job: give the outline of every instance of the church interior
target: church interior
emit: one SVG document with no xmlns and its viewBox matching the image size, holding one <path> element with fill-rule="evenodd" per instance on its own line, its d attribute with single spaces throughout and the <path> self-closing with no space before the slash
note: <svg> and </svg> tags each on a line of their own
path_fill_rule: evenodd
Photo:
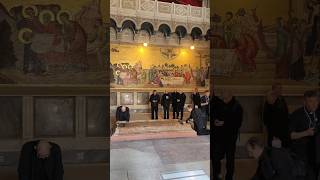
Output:
<svg viewBox="0 0 320 180">
<path fill-rule="evenodd" d="M 151 118 L 150 98 L 155 90 L 161 98 L 165 93 L 184 92 L 186 99 L 182 109 L 184 113 L 183 122 L 191 115 L 187 108 L 194 105 L 193 94 L 196 88 L 202 97 L 209 91 L 211 96 L 222 97 L 226 91 L 231 92 L 243 109 L 243 119 L 236 142 L 235 159 L 235 180 L 249 180 L 254 174 L 259 163 L 247 152 L 246 143 L 252 136 L 260 138 L 267 142 L 268 135 L 263 116 L 267 95 L 275 84 L 282 86 L 282 96 L 290 113 L 303 106 L 304 93 L 309 90 L 319 90 L 320 76 L 320 61 L 319 32 L 320 2 L 316 0 L 254 0 L 250 1 L 232 0 L 227 1 L 219 0 L 92 0 L 1 0 L 0 6 L 0 179 L 19 180 L 17 170 L 22 147 L 25 143 L 34 140 L 46 140 L 60 145 L 65 179 L 151 180 L 190 179 L 205 180 L 212 179 L 212 135 L 199 136 L 190 123 L 183 123 L 172 117 L 173 106 L 169 110 L 169 119 L 164 119 L 164 108 L 159 103 L 158 118 Z M 124 123 L 118 120 L 117 113 L 120 106 L 128 107 L 131 119 Z M 213 130 L 214 122 L 210 119 L 204 128 L 209 131 Z M 222 173 L 226 172 L 226 161 L 222 160 Z"/>
</svg>

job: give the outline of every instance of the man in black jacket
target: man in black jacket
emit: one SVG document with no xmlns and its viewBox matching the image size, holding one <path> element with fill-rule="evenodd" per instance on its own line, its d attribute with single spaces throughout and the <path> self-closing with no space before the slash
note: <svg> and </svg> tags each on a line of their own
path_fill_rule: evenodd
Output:
<svg viewBox="0 0 320 180">
<path fill-rule="evenodd" d="M 201 98 L 201 107 L 203 111 L 207 113 L 208 118 L 209 117 L 209 113 L 210 101 L 210 93 L 207 89 L 205 92 L 205 93 Z"/>
<path fill-rule="evenodd" d="M 63 180 L 63 175 L 64 173 L 60 147 L 54 143 L 42 140 L 36 140 L 38 141 L 33 141 L 25 143 L 22 148 L 20 156 L 18 168 L 19 180 Z"/>
<path fill-rule="evenodd" d="M 281 84 L 277 83 L 272 86 L 272 91 L 268 92 L 266 99 L 266 101 L 264 107 L 263 118 L 268 134 L 268 147 L 272 147 L 273 142 L 275 142 L 275 140 L 280 140 L 281 142 L 282 147 L 288 147 L 289 145 L 289 141 L 290 141 L 288 129 L 289 126 L 288 109 L 285 99 L 282 96 L 282 88 Z"/>
<path fill-rule="evenodd" d="M 179 114 L 178 105 L 178 100 L 180 99 L 179 95 L 180 96 L 179 92 L 177 92 L 176 88 L 175 90 L 172 94 L 171 92 L 172 101 L 173 115 L 173 119 L 177 119 L 176 118 L 178 119 Z"/>
<path fill-rule="evenodd" d="M 319 137 L 320 127 L 320 113 L 318 109 L 319 103 L 319 99 L 317 91 L 306 91 L 304 95 L 304 107 L 300 108 L 293 112 L 290 116 L 290 122 L 289 131 L 292 142 L 291 143 L 291 148 L 294 153 L 305 162 L 307 171 L 307 175 L 304 180 L 316 180 L 319 175 L 319 162 L 317 162 L 317 158 L 320 152 L 317 145 L 317 141 Z"/>
<path fill-rule="evenodd" d="M 214 119 L 213 128 L 213 137 L 212 135 L 213 148 L 212 153 L 213 151 L 213 172 L 214 180 L 221 180 L 221 161 L 226 155 L 226 166 L 227 172 L 224 180 L 232 180 L 234 173 L 234 163 L 236 146 L 236 142 L 242 122 L 243 118 L 243 110 L 241 106 L 238 102 L 233 96 L 231 92 L 225 89 L 222 94 L 222 100 L 217 97 L 213 97 L 213 106 L 210 111 L 213 113 L 213 121 Z"/>
<path fill-rule="evenodd" d="M 125 106 L 120 106 L 117 108 L 116 115 L 116 120 L 119 121 L 127 121 L 127 123 L 130 119 L 130 115 L 129 108 Z"/>
<path fill-rule="evenodd" d="M 154 90 L 152 95 L 151 95 L 149 100 L 151 104 L 151 114 L 152 112 L 151 118 L 154 119 L 158 119 L 158 105 L 160 101 L 160 96 L 158 95 L 156 90 Z"/>
<path fill-rule="evenodd" d="M 163 107 L 163 114 L 164 112 L 163 117 L 165 119 L 169 119 L 169 112 L 171 97 L 167 91 L 165 90 L 163 95 L 162 96 L 161 100 L 161 104 Z"/>
<path fill-rule="evenodd" d="M 194 92 L 193 93 L 191 99 L 192 97 L 192 101 L 195 108 L 196 105 L 199 109 L 201 106 L 201 97 L 199 91 L 198 93 L 198 88 L 195 88 Z"/>
<path fill-rule="evenodd" d="M 255 175 L 250 179 L 253 180 L 303 180 L 303 177 L 301 175 L 305 173 L 305 170 L 300 168 L 304 168 L 300 161 L 293 158 L 293 156 L 290 152 L 285 149 L 281 148 L 268 147 L 264 147 L 263 143 L 258 138 L 252 137 L 247 141 L 246 147 L 250 156 L 258 160 L 258 166 Z"/>
<path fill-rule="evenodd" d="M 178 107 L 178 113 L 177 117 L 179 120 L 179 113 L 180 115 L 180 120 L 183 120 L 184 106 L 185 106 L 186 96 L 182 90 L 180 94 L 179 93 L 179 98 L 177 99 Z"/>
</svg>

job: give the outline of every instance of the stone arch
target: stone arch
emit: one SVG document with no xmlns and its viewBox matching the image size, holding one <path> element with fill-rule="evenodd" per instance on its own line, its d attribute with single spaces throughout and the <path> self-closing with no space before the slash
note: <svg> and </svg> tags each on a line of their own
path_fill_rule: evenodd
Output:
<svg viewBox="0 0 320 180">
<path fill-rule="evenodd" d="M 203 35 L 203 32 L 201 28 L 195 26 L 195 27 L 192 28 L 191 33 L 190 33 L 193 40 L 197 39 L 201 39 Z"/>
<path fill-rule="evenodd" d="M 150 34 L 148 35 L 153 35 L 154 33 L 154 27 L 152 23 L 148 22 L 143 22 L 140 26 L 140 30 L 144 30 L 148 32 Z"/>
<path fill-rule="evenodd" d="M 160 24 L 159 28 L 158 26 L 158 31 L 163 33 L 165 37 L 166 37 L 170 36 L 171 32 L 172 32 L 170 26 L 168 24 L 164 23 L 165 24 Z"/>
<path fill-rule="evenodd" d="M 130 18 L 124 18 L 124 20 L 123 18 L 119 24 L 118 22 L 118 27 L 119 25 L 122 29 L 122 27 L 125 22 L 129 21 L 133 23 L 135 27 L 135 31 L 137 28 L 137 23 L 134 19 Z"/>
</svg>

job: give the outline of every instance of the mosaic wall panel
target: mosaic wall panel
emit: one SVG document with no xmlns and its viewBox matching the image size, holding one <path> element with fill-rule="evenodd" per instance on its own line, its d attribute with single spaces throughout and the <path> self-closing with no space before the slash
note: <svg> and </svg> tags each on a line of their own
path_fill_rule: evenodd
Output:
<svg viewBox="0 0 320 180">
<path fill-rule="evenodd" d="M 10 139 L 17 138 L 21 137 L 22 127 L 22 98 L 20 97 L 0 97 L 0 139 Z"/>
<path fill-rule="evenodd" d="M 129 92 L 121 92 L 120 95 L 120 104 L 123 105 L 133 105 L 134 103 L 134 94 Z"/>
<path fill-rule="evenodd" d="M 87 97 L 87 104 L 86 108 L 87 116 L 87 135 L 90 136 L 98 136 L 103 137 L 107 135 L 107 122 L 109 117 L 108 116 L 109 109 L 107 99 L 107 97 Z"/>
<path fill-rule="evenodd" d="M 34 99 L 35 125 L 34 123 L 35 129 L 35 137 L 44 137 L 53 136 L 57 137 L 62 136 L 74 136 L 75 132 L 75 99 L 72 97 L 37 97 Z"/>
<path fill-rule="evenodd" d="M 110 106 L 116 106 L 117 104 L 117 93 L 115 92 L 111 92 L 110 95 Z"/>
<path fill-rule="evenodd" d="M 147 92 L 138 92 L 137 95 L 137 104 L 140 105 L 147 105 L 149 102 L 149 93 Z"/>
</svg>

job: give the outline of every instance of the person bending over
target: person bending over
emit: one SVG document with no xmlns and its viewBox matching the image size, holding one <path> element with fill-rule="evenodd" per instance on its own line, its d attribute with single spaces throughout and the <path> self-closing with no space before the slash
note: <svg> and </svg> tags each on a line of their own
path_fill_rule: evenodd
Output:
<svg viewBox="0 0 320 180">
<path fill-rule="evenodd" d="M 63 176 L 64 172 L 60 148 L 57 144 L 43 140 L 37 140 L 35 141 L 28 142 L 23 145 L 21 152 L 18 166 L 18 170 L 19 180 L 63 180 Z"/>
<path fill-rule="evenodd" d="M 197 133 L 197 135 L 208 135 L 209 133 L 209 132 L 206 128 L 207 117 L 205 112 L 204 112 L 199 108 L 196 106 L 194 109 L 190 104 L 189 106 L 188 104 L 187 109 L 190 113 L 190 117 L 187 120 L 187 122 L 190 122 L 192 120 L 194 125 L 194 129 Z"/>
</svg>

